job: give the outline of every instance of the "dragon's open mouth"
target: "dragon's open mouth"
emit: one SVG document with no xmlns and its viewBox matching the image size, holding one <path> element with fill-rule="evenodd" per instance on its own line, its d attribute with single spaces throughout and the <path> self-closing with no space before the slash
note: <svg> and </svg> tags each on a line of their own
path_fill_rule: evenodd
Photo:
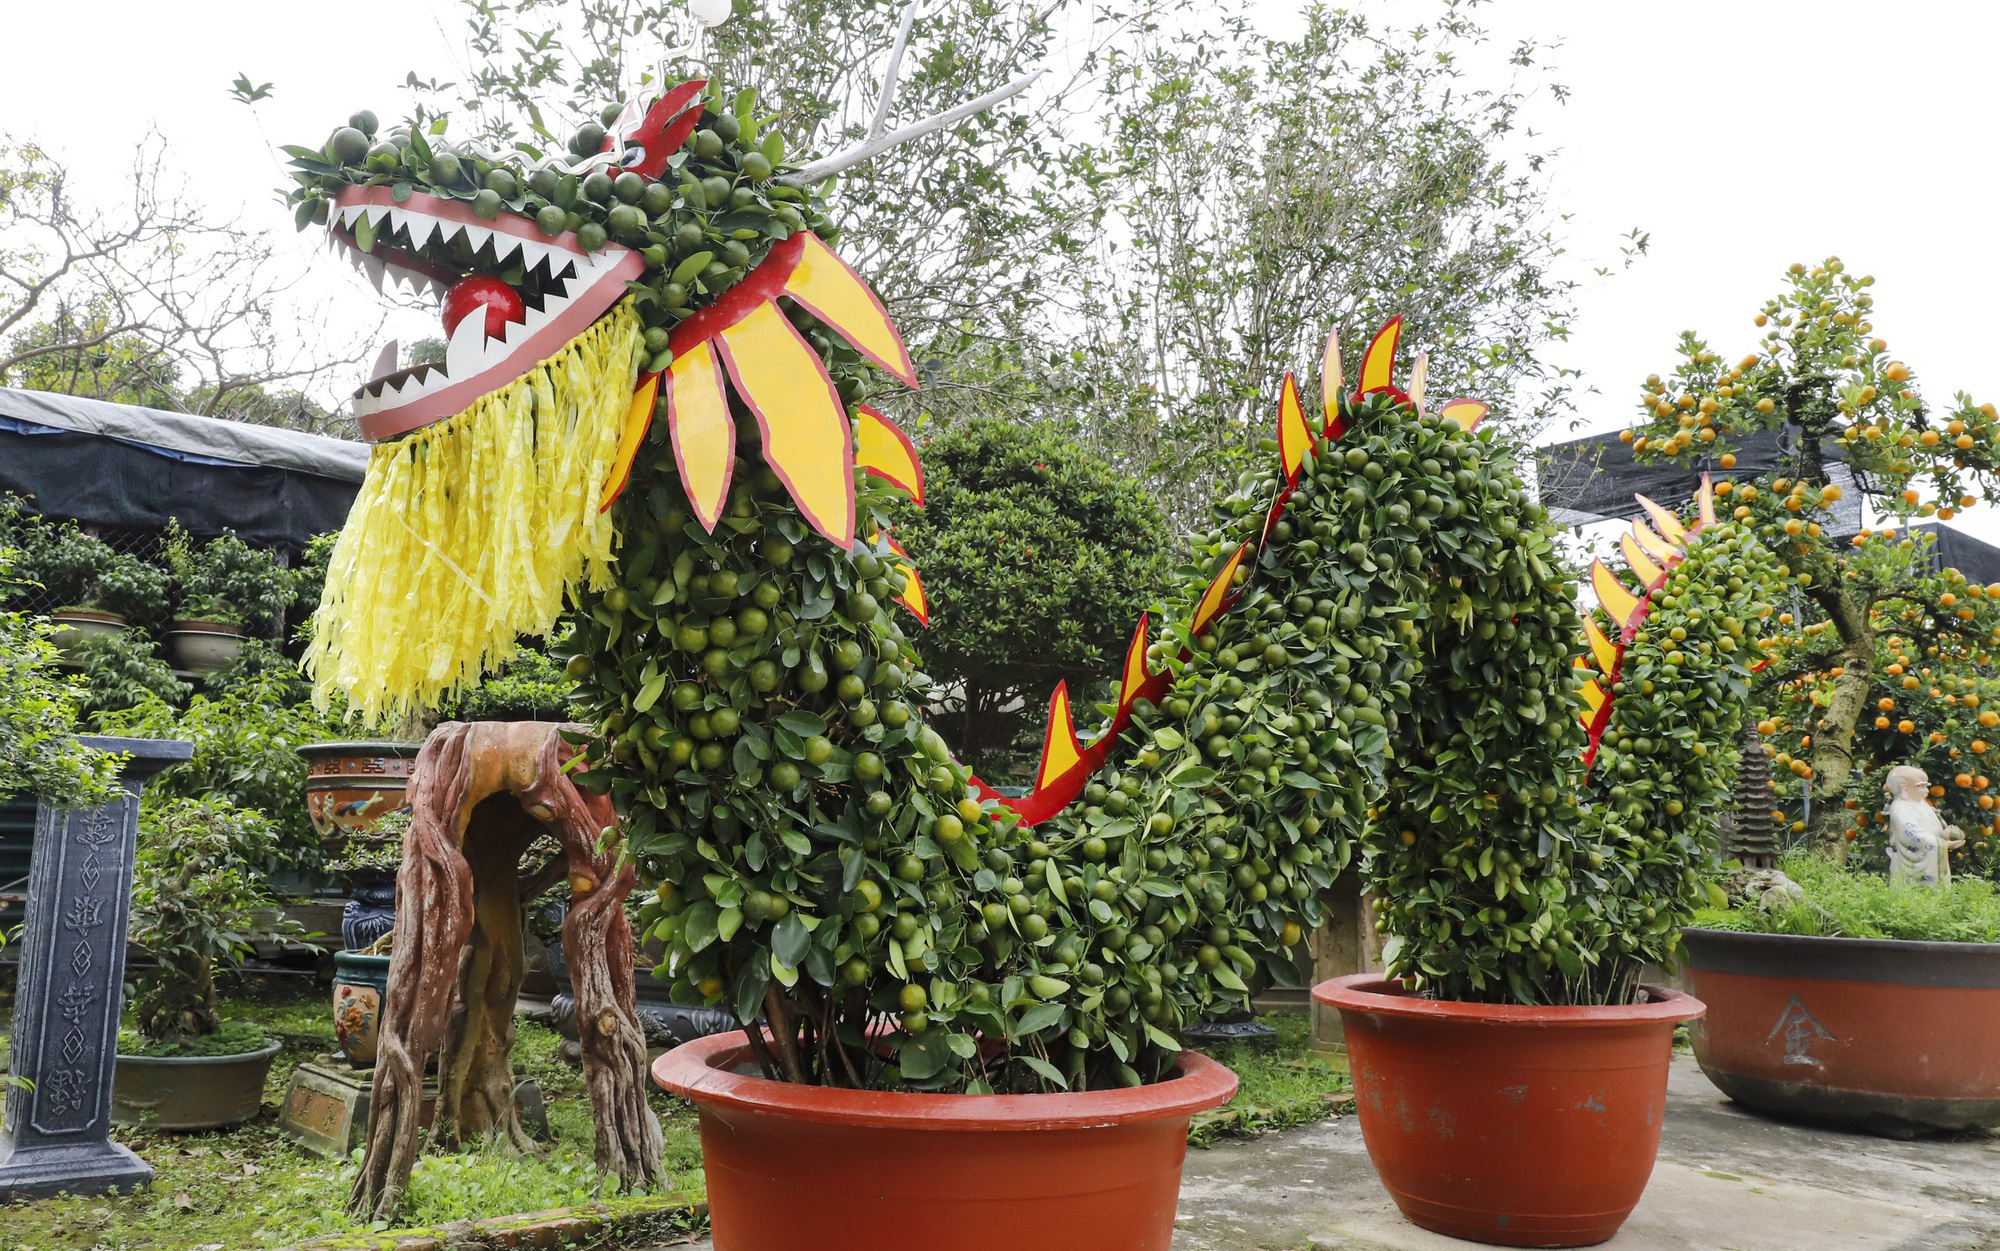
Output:
<svg viewBox="0 0 2000 1251">
<path fill-rule="evenodd" d="M 639 253 L 612 243 L 593 253 L 584 249 L 573 232 L 547 237 L 528 219 L 506 213 L 491 222 L 475 217 L 468 202 L 414 192 L 398 203 L 388 186 L 356 186 L 336 193 L 329 230 L 353 263 L 381 288 L 384 277 L 442 296 L 469 275 L 500 279 L 520 297 L 516 315 L 489 334 L 499 317 L 463 316 L 450 331 L 444 364 L 395 369 L 394 353 L 385 353 L 375 376 L 354 392 L 355 414 L 363 434 L 371 440 L 388 439 L 463 411 L 475 400 L 521 377 L 584 331 L 625 293 L 625 284 L 641 275 L 645 263 Z"/>
</svg>

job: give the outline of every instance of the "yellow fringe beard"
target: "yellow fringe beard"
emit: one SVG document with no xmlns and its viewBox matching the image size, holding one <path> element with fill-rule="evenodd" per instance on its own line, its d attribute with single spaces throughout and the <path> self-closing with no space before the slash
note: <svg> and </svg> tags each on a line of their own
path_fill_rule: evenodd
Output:
<svg viewBox="0 0 2000 1251">
<path fill-rule="evenodd" d="M 580 586 L 606 587 L 615 534 L 602 497 L 632 402 L 644 330 L 629 297 L 549 360 L 456 416 L 374 449 L 366 476 L 332 556 L 305 663 L 314 680 L 314 703 L 324 712 L 341 693 L 350 713 L 370 724 L 435 708 L 514 656 L 519 635 L 544 635 L 554 627 L 568 593 Z"/>
</svg>

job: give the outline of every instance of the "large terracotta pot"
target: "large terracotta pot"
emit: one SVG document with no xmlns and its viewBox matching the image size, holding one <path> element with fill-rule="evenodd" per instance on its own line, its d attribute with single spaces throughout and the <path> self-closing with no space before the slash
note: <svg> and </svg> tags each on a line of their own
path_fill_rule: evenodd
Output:
<svg viewBox="0 0 2000 1251">
<path fill-rule="evenodd" d="M 1929 1131 L 2000 1127 L 2000 944 L 1948 943 L 1752 934 L 1689 928 L 1682 935 L 1689 955 L 1682 982 L 1709 1005 L 1708 1016 L 1690 1030 L 1696 1058 L 1715 1086 L 1740 1103 L 1785 1117 L 1900 1136 Z"/>
<path fill-rule="evenodd" d="M 410 766 L 421 749 L 422 743 L 364 742 L 328 742 L 302 745 L 297 752 L 310 763 L 305 795 L 309 817 L 329 853 L 352 836 L 366 834 L 384 815 L 407 808 L 405 793 Z"/>
<path fill-rule="evenodd" d="M 1070 1094 L 992 1096 L 860 1091 L 791 1085 L 754 1076 L 746 1036 L 740 1031 L 686 1043 L 659 1057 L 652 1071 L 659 1086 L 695 1101 L 699 1111 L 714 1251 L 878 1251 L 889 1246 L 941 1251 L 1059 1246 L 1064 1251 L 1168 1251 L 1190 1118 L 1231 1098 L 1238 1084 L 1232 1072 L 1195 1052 L 1184 1052 L 1171 1078 L 1151 1086 Z"/>
<path fill-rule="evenodd" d="M 223 1128 L 244 1123 L 259 1115 L 263 1091 L 273 1061 L 283 1044 L 273 1040 L 257 1051 L 218 1057 L 146 1057 L 118 1055 L 115 1067 L 112 1098 L 112 1118 L 115 1123 L 171 1131 Z"/>
<path fill-rule="evenodd" d="M 1637 1204 L 1650 1176 L 1661 1133 L 1674 1028 L 1703 1011 L 1703 1004 L 1676 990 L 1647 987 L 1648 1002 L 1627 1006 L 1533 1007 L 1419 999 L 1374 973 L 1335 978 L 1313 988 L 1316 1000 L 1340 1009 L 1364 1139 L 1379 1176 L 1407 1218 L 1422 1227 L 1459 1238 L 1507 1246 L 1573 1247 L 1610 1239 Z"/>
</svg>

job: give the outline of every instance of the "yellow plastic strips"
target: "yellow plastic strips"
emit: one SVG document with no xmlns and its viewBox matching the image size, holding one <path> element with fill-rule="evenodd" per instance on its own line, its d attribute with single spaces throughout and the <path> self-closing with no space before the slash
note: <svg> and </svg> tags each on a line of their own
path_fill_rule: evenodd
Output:
<svg viewBox="0 0 2000 1251">
<path fill-rule="evenodd" d="M 547 633 L 562 610 L 566 591 L 584 582 L 606 587 L 614 533 L 610 515 L 599 508 L 607 475 L 614 466 L 641 356 L 642 324 L 628 299 L 549 360 L 460 414 L 377 449 L 332 558 L 306 664 L 315 681 L 315 702 L 324 709 L 337 691 L 368 724 L 433 706 L 512 657 L 518 635 Z"/>
</svg>

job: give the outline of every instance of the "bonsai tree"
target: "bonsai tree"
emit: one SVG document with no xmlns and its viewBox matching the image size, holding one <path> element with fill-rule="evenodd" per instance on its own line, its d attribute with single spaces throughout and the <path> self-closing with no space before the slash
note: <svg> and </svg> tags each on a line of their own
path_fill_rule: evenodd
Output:
<svg viewBox="0 0 2000 1251">
<path fill-rule="evenodd" d="M 69 647 L 67 661 L 79 671 L 78 713 L 90 718 L 129 709 L 151 698 L 175 704 L 189 695 L 190 686 L 175 677 L 171 667 L 155 655 L 151 639 L 141 630 L 79 638 Z"/>
<path fill-rule="evenodd" d="M 176 528 L 169 538 L 166 551 L 179 591 L 178 617 L 183 620 L 200 620 L 264 631 L 276 625 L 295 597 L 295 577 L 271 552 L 253 548 L 230 531 L 196 548 L 185 533 Z"/>
<path fill-rule="evenodd" d="M 1928 571 L 1895 529 L 1915 517 L 1949 518 L 1999 490 L 1996 410 L 1961 393 L 1942 409 L 1923 398 L 1914 371 L 1873 335 L 1871 278 L 1851 275 L 1836 257 L 1818 266 L 1791 265 L 1786 287 L 1753 318 L 1764 334 L 1756 349 L 1732 364 L 1693 333 L 1682 336 L 1679 365 L 1669 377 L 1650 376 L 1641 399 L 1641 418 L 1626 435 L 1639 457 L 1734 468 L 1741 439 L 1753 433 L 1784 429 L 1790 436 L 1778 469 L 1753 479 L 1716 484 L 1716 490 L 1779 562 L 1787 583 L 1787 637 L 1776 642 L 1783 659 L 1762 678 L 1766 692 L 1801 691 L 1800 715 L 1785 717 L 1780 764 L 1813 784 L 1813 840 L 1822 847 L 1840 848 L 1852 826 L 1845 800 L 1877 802 L 1855 779 L 1855 759 L 1872 755 L 1859 739 L 1879 717 L 1891 757 L 1913 756 L 1939 732 L 1965 752 L 1982 694 L 1968 690 L 2000 625 L 2000 608 L 1980 589 Z M 1844 495 L 1833 467 L 1841 464 L 1889 525 L 1879 532 L 1839 533 L 1830 507 Z M 1960 702 L 1955 727 L 1935 726 L 1918 735 L 1912 703 L 1937 712 L 1947 692 Z M 1901 647 L 1884 644 L 1889 632 L 1902 637 Z"/>
<path fill-rule="evenodd" d="M 1165 589 L 1174 541 L 1158 505 L 1140 483 L 1049 428 L 980 418 L 935 435 L 920 445 L 925 475 L 922 507 L 901 508 L 895 533 L 903 548 L 922 553 L 929 610 L 923 653 L 935 679 L 954 695 L 963 716 L 950 723 L 955 750 L 970 762 L 1007 747 L 1013 734 L 994 730 L 1023 720 L 1001 710 L 1038 704 L 1058 681 L 1089 682 L 1112 674 L 1132 626 L 1132 605 L 1149 603 Z"/>
<path fill-rule="evenodd" d="M 22 574 L 62 606 L 58 610 L 74 608 L 106 612 L 136 624 L 152 624 L 164 617 L 167 598 L 167 579 L 165 571 L 133 555 L 119 553 L 101 539 L 84 532 L 71 521 L 57 525 L 17 515 L 16 531 L 22 541 Z"/>
<path fill-rule="evenodd" d="M 230 1054 L 263 1046 L 263 1034 L 251 1022 L 238 1023 L 224 1035 L 215 981 L 216 967 L 238 961 L 252 950 L 247 937 L 258 912 L 275 906 L 275 899 L 251 867 L 276 852 L 278 841 L 275 828 L 258 813 L 217 800 L 166 798 L 147 804 L 141 815 L 129 932 L 130 941 L 150 955 L 152 966 L 135 973 L 133 1012 L 149 1053 Z"/>
<path fill-rule="evenodd" d="M 25 793 L 59 805 L 80 807 L 106 802 L 115 795 L 117 758 L 90 750 L 77 741 L 78 691 L 57 674 L 58 651 L 51 640 L 53 626 L 46 620 L 15 611 L 0 611 L 0 798 Z M 0 600 L 21 584 L 13 580 L 15 552 L 0 546 Z"/>
</svg>

